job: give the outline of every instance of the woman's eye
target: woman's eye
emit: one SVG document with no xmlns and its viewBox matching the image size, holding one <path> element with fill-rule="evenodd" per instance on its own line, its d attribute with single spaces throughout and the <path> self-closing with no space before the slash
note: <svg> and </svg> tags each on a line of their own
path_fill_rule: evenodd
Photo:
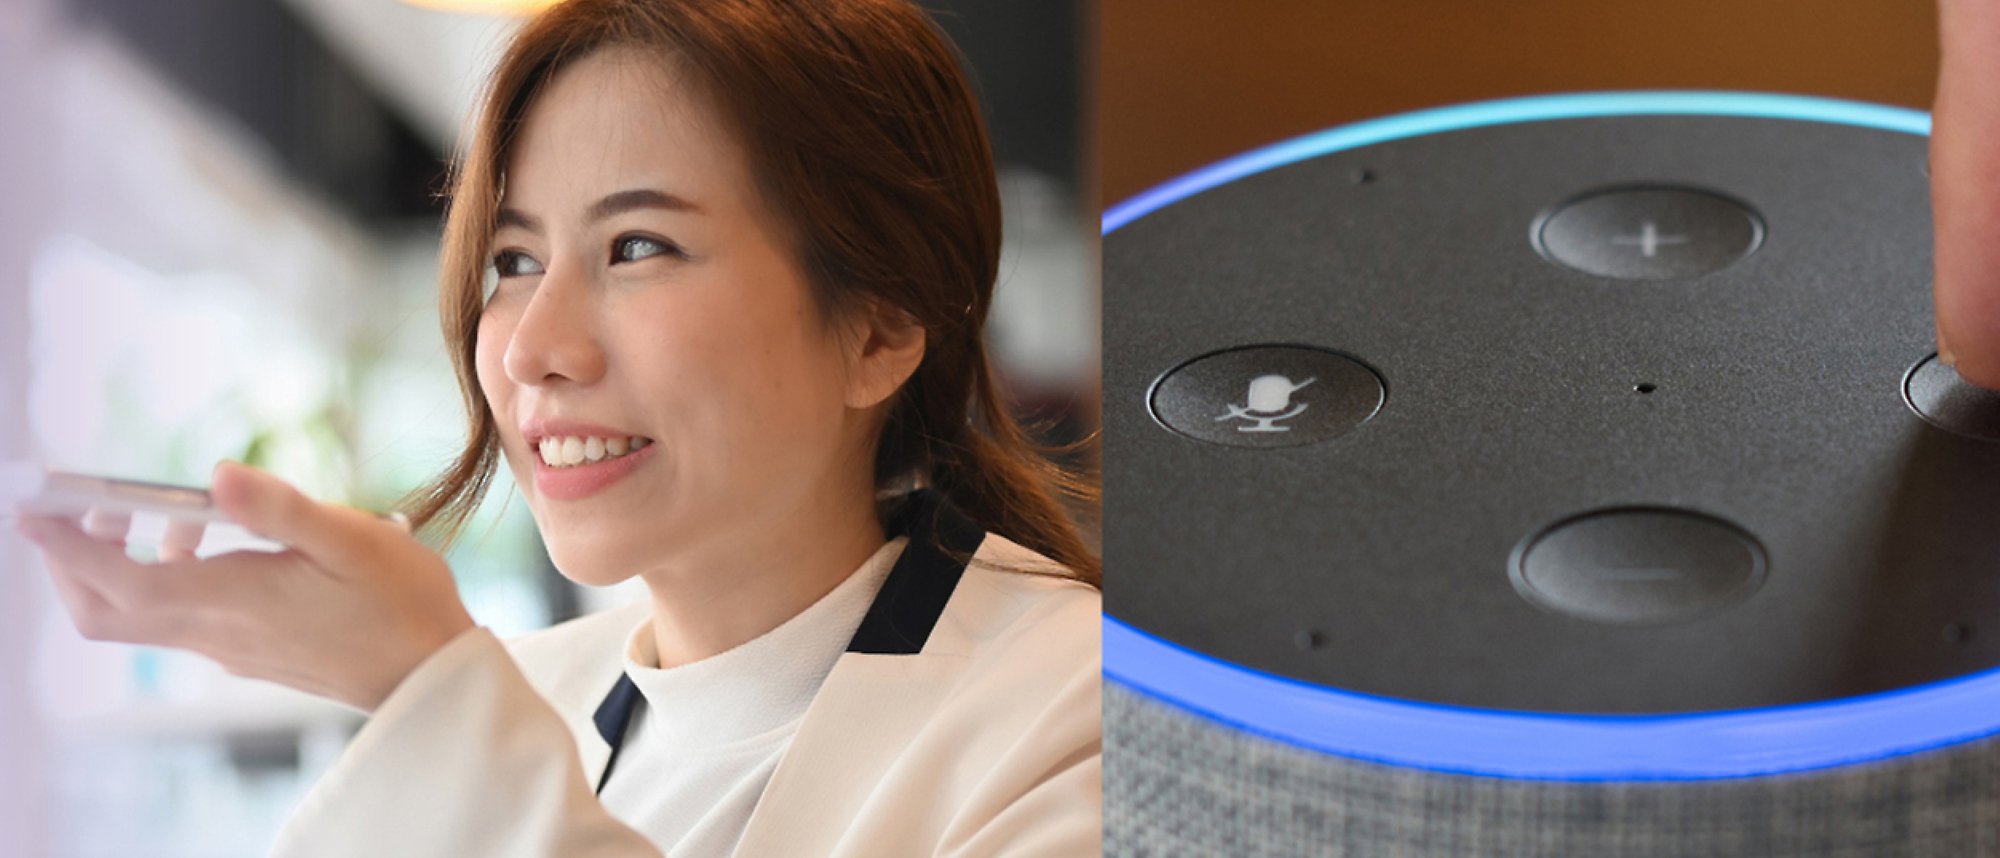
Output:
<svg viewBox="0 0 2000 858">
<path fill-rule="evenodd" d="M 495 274 L 501 278 L 538 274 L 542 273 L 540 266 L 531 257 L 517 251 L 500 251 L 493 257 L 492 264 Z"/>
<path fill-rule="evenodd" d="M 614 242 L 614 262 L 634 261 L 663 254 L 684 258 L 684 253 L 678 246 L 663 240 L 642 236 L 622 236 Z"/>
</svg>

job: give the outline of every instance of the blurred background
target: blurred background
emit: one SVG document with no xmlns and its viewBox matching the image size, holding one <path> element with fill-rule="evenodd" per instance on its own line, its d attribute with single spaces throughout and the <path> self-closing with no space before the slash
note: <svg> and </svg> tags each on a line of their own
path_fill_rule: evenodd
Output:
<svg viewBox="0 0 2000 858">
<path fill-rule="evenodd" d="M 1102 163 L 1100 209 L 1206 164 L 1258 146 L 1348 122 L 1427 107 L 1509 96 L 1605 89 L 1733 89 L 1820 95 L 1929 109 L 1937 65 L 1935 6 L 1928 0 L 1812 0 L 1599 2 L 1595 0 L 1267 0 L 1229 4 L 1210 0 L 1100 0 L 1099 152 Z"/>
<path fill-rule="evenodd" d="M 438 326 L 435 283 L 444 163 L 500 49 L 521 20 L 498 0 L 4 0 L 0 15 L 0 457 L 137 479 L 204 485 L 214 461 L 230 457 L 268 468 L 320 498 L 379 510 L 449 462 L 466 430 Z M 23 542 L 0 533 L 0 856 L 262 856 L 284 818 L 361 723 L 352 711 L 271 685 L 234 678 L 194 655 L 80 640 Z M 1068 0 L 931 0 L 925 4 L 966 53 L 986 107 L 1002 169 L 1007 242 L 990 335 L 1018 409 L 1049 424 L 1043 440 L 1059 444 L 1087 434 L 1095 423 L 1097 262 L 1081 109 L 1091 10 Z M 474 617 L 505 636 L 534 629 L 639 594 L 575 588 L 552 569 L 506 470 L 450 560 Z"/>
</svg>

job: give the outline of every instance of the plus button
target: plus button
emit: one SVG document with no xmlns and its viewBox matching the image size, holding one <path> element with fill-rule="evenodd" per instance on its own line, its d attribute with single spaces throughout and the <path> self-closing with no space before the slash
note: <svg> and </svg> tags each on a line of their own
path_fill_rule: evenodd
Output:
<svg viewBox="0 0 2000 858">
<path fill-rule="evenodd" d="M 1689 238 L 1684 235 L 1660 235 L 1654 221 L 1645 221 L 1639 236 L 1613 236 L 1612 243 L 1622 245 L 1636 245 L 1640 247 L 1642 255 L 1647 258 L 1655 257 L 1660 244 L 1685 244 Z"/>
</svg>

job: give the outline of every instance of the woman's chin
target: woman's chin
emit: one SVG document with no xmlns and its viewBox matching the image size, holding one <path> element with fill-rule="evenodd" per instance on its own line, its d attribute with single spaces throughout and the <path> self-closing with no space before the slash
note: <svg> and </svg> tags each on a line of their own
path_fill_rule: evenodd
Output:
<svg viewBox="0 0 2000 858">
<path fill-rule="evenodd" d="M 672 558 L 669 546 L 683 545 L 682 529 L 669 513 L 661 512 L 662 504 L 644 502 L 636 504 L 592 504 L 591 510 L 530 495 L 528 499 L 545 550 L 551 562 L 566 578 L 585 587 L 610 587 L 626 582 L 642 571 Z"/>
<path fill-rule="evenodd" d="M 591 587 L 611 587 L 630 579 L 642 566 L 629 550 L 608 550 L 612 546 L 597 544 L 579 544 L 594 542 L 588 534 L 567 533 L 562 541 L 550 541 L 544 530 L 544 544 L 551 562 L 561 575 L 580 585 Z"/>
<path fill-rule="evenodd" d="M 622 584 L 634 577 L 630 571 L 622 572 L 606 569 L 586 569 L 572 572 L 569 568 L 558 566 L 558 571 L 567 579 L 580 586 L 595 588 L 608 588 Z"/>
</svg>

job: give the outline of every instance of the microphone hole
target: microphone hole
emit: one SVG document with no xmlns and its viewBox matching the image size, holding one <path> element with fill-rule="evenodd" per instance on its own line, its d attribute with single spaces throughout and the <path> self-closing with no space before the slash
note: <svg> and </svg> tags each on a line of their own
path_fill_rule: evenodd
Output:
<svg viewBox="0 0 2000 858">
<path fill-rule="evenodd" d="M 1655 391 L 1658 387 L 1654 384 L 1649 382 L 1643 382 L 1634 386 L 1634 391 L 1641 394 L 1649 394 Z"/>
<path fill-rule="evenodd" d="M 1325 636 L 1317 630 L 1309 629 L 1299 630 L 1295 636 L 1294 641 L 1299 649 L 1309 651 L 1321 648 L 1325 643 Z"/>
</svg>

